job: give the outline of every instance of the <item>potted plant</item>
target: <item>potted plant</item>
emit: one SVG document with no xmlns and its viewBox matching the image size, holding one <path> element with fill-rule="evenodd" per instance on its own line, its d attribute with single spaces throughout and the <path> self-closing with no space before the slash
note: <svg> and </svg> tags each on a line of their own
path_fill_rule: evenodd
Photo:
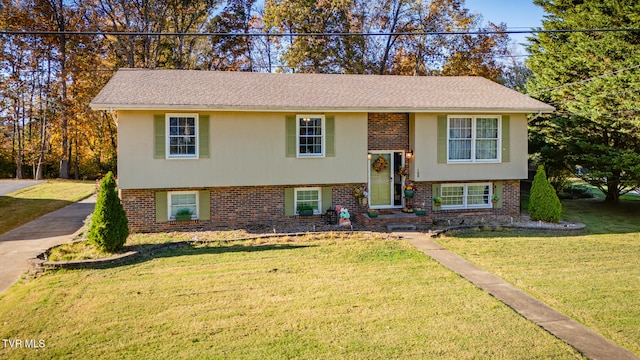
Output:
<svg viewBox="0 0 640 360">
<path fill-rule="evenodd" d="M 312 206 L 308 205 L 299 205 L 297 209 L 298 211 L 298 215 L 301 216 L 310 216 L 314 214 L 314 209 Z"/>
<path fill-rule="evenodd" d="M 425 216 L 426 214 L 426 209 L 425 209 L 422 207 L 416 207 L 414 210 L 414 214 L 417 216 Z M 424 207 L 424 202 L 423 205 Z"/>
<path fill-rule="evenodd" d="M 441 206 L 442 200 L 440 197 L 437 197 L 433 198 L 434 207 L 435 206 L 439 208 Z"/>
<path fill-rule="evenodd" d="M 366 205 L 368 194 L 366 186 L 361 186 L 359 187 L 355 187 L 354 190 L 354 195 L 358 201 L 360 205 Z"/>
<path fill-rule="evenodd" d="M 403 187 L 405 198 L 413 198 L 417 189 L 417 187 L 411 182 L 409 182 L 404 186 Z"/>
<path fill-rule="evenodd" d="M 185 208 L 178 210 L 175 217 L 176 221 L 182 222 L 185 221 L 190 221 L 192 218 L 192 213 L 189 209 Z"/>
<path fill-rule="evenodd" d="M 377 210 L 373 209 L 368 209 L 368 214 L 369 218 L 377 218 L 379 214 L 379 212 Z"/>
<path fill-rule="evenodd" d="M 500 199 L 501 198 L 497 195 L 493 195 L 491 200 L 494 205 L 498 203 Z"/>
</svg>

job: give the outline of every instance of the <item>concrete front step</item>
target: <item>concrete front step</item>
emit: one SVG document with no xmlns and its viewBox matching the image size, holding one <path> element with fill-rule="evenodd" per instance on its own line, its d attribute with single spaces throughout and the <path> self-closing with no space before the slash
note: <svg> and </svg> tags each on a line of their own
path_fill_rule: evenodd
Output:
<svg viewBox="0 0 640 360">
<path fill-rule="evenodd" d="M 363 225 L 369 229 L 395 231 L 408 231 L 415 230 L 419 228 L 426 228 L 432 224 L 432 218 L 428 216 L 417 216 L 412 213 L 404 213 L 398 210 L 392 211 L 385 211 L 375 218 L 371 218 L 365 213 L 359 213 L 355 214 L 355 218 L 358 223 Z"/>
<path fill-rule="evenodd" d="M 392 232 L 401 231 L 414 231 L 417 229 L 415 224 L 387 224 L 386 226 L 388 230 L 388 231 Z"/>
</svg>

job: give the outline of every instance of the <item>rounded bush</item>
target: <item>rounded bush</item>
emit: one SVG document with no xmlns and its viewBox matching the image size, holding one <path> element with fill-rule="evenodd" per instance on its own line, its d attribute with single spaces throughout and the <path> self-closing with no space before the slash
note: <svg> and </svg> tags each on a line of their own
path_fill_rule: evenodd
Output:
<svg viewBox="0 0 640 360">
<path fill-rule="evenodd" d="M 538 168 L 532 184 L 530 195 L 528 210 L 532 220 L 538 220 L 556 223 L 560 221 L 562 210 L 562 206 L 554 188 L 548 181 L 543 167 L 541 164 Z"/>
<path fill-rule="evenodd" d="M 123 246 L 129 234 L 128 221 L 123 207 L 117 194 L 116 183 L 112 172 L 108 172 L 101 182 L 95 209 L 92 218 L 88 238 L 89 242 L 104 251 L 113 252 L 120 250 Z"/>
</svg>

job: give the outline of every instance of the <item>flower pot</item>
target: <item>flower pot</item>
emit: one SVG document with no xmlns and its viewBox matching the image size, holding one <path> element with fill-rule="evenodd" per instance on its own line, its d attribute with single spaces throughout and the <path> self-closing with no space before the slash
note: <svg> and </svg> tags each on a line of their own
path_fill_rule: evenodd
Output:
<svg viewBox="0 0 640 360">
<path fill-rule="evenodd" d="M 380 212 L 371 210 L 367 212 L 369 213 L 368 214 L 369 218 L 377 218 L 379 214 L 379 213 Z"/>
<path fill-rule="evenodd" d="M 300 210 L 298 213 L 299 216 L 312 216 L 314 214 L 314 210 L 313 209 L 310 209 L 306 210 Z"/>
<path fill-rule="evenodd" d="M 426 210 L 422 209 L 415 209 L 414 212 L 415 215 L 418 216 L 425 216 L 426 214 Z"/>
<path fill-rule="evenodd" d="M 405 199 L 406 198 L 413 198 L 415 194 L 415 191 L 413 190 L 404 190 Z"/>
<path fill-rule="evenodd" d="M 175 220 L 178 222 L 184 222 L 189 221 L 193 218 L 192 217 L 191 215 L 176 215 Z"/>
</svg>

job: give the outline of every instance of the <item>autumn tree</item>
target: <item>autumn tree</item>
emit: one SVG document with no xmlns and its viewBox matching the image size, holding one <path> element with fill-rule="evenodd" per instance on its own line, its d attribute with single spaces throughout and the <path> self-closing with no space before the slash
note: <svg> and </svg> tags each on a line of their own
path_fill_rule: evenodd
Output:
<svg viewBox="0 0 640 360">
<path fill-rule="evenodd" d="M 540 33 L 531 38 L 529 49 L 531 55 L 527 61 L 533 75 L 527 84 L 527 90 L 532 95 L 557 107 L 557 114 L 536 120 L 534 131 L 542 131 L 533 147 L 538 149 L 547 168 L 553 168 L 560 173 L 564 168 L 606 193 L 606 201 L 616 203 L 620 195 L 640 186 L 640 114 L 637 109 L 640 101 L 637 85 L 640 81 L 640 33 L 636 31 L 587 31 L 560 33 Z M 547 14 L 543 23 L 544 30 L 640 28 L 640 3 L 632 0 L 590 0 L 570 1 L 534 0 L 535 4 L 542 7 Z"/>
<path fill-rule="evenodd" d="M 213 36 L 209 39 L 203 55 L 204 59 L 204 68 L 211 70 L 234 71 L 254 71 L 254 64 L 253 55 L 254 41 L 253 37 L 246 35 L 255 30 L 259 22 L 259 18 L 258 14 L 254 13 L 254 7 L 256 0 L 228 0 L 220 13 L 213 17 L 207 26 L 206 30 L 211 33 L 232 34 L 231 36 Z"/>
<path fill-rule="evenodd" d="M 328 0 L 324 1 L 308 0 L 268 0 L 265 5 L 265 23 L 279 29 L 281 33 L 299 34 L 312 34 L 349 33 L 353 30 L 350 25 L 351 14 L 350 7 L 352 3 L 347 0 Z M 287 43 L 287 49 L 283 56 L 283 60 L 287 67 L 300 72 L 325 73 L 339 73 L 346 72 L 342 63 L 345 54 L 350 51 L 349 47 L 353 45 L 351 37 L 318 35 L 320 36 L 292 36 L 286 39 Z"/>
</svg>

